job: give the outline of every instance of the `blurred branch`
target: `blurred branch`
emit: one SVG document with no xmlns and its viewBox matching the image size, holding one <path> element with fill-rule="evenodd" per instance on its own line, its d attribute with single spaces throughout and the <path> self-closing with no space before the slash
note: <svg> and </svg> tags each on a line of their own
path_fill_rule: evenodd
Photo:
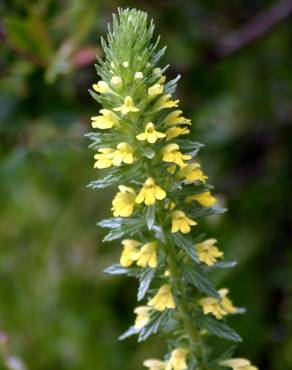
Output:
<svg viewBox="0 0 292 370">
<path fill-rule="evenodd" d="M 221 39 L 215 49 L 214 54 L 215 59 L 223 58 L 234 54 L 248 45 L 257 39 L 264 36 L 274 28 L 278 24 L 283 21 L 292 14 L 292 0 L 283 0 L 276 3 L 267 9 L 263 11 L 249 22 L 239 29 L 232 32 Z"/>
</svg>

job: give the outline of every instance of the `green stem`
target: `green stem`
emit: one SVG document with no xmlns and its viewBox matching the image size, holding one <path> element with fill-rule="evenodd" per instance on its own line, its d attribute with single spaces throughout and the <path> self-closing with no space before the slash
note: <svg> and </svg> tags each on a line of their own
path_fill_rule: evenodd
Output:
<svg viewBox="0 0 292 370">
<path fill-rule="evenodd" d="M 199 365 L 198 370 L 207 370 L 205 365 L 204 354 L 204 349 L 201 334 L 195 325 L 190 316 L 189 311 L 187 305 L 186 298 L 185 287 L 182 280 L 180 270 L 177 263 L 175 248 L 173 244 L 167 237 L 161 225 L 161 234 L 163 241 L 167 247 L 168 255 L 168 262 L 170 274 L 172 278 L 172 283 L 176 291 L 180 293 L 180 294 L 176 296 L 176 300 L 177 308 L 182 320 L 184 328 L 187 334 L 188 339 L 191 351 L 194 351 L 198 365 Z"/>
</svg>

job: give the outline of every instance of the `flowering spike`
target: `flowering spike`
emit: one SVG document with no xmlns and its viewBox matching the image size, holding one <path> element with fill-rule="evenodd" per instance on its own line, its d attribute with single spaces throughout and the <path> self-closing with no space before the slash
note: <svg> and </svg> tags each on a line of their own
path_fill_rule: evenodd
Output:
<svg viewBox="0 0 292 370">
<path fill-rule="evenodd" d="M 106 272 L 114 274 L 124 273 L 139 278 L 138 301 L 144 299 L 145 304 L 135 308 L 136 319 L 134 324 L 121 338 L 137 333 L 140 341 L 159 331 L 166 331 L 165 336 L 171 336 L 165 358 L 144 360 L 143 366 L 151 370 L 218 369 L 221 365 L 236 370 L 259 370 L 244 359 L 228 359 L 221 361 L 215 358 L 205 342 L 206 333 L 233 341 L 241 341 L 239 335 L 222 321 L 239 311 L 228 297 L 228 289 L 215 290 L 208 271 L 226 266 L 230 267 L 230 263 L 218 262 L 225 254 L 216 246 L 217 240 L 211 238 L 204 240 L 196 238 L 196 226 L 204 215 L 222 213 L 210 191 L 210 185 L 205 184 L 208 178 L 195 158 L 202 144 L 183 138 L 190 133 L 191 122 L 178 107 L 179 101 L 173 97 L 178 79 L 166 82 L 165 72 L 168 66 L 164 67 L 157 65 L 166 48 L 158 49 L 159 39 L 153 41 L 154 24 L 147 21 L 147 13 L 133 9 L 119 10 L 118 16 L 114 15 L 106 41 L 102 39 L 105 59 L 99 58 L 96 68 L 101 79 L 93 86 L 91 94 L 102 106 L 100 114 L 92 117 L 92 126 L 95 131 L 87 135 L 93 142 L 91 146 L 96 151 L 94 168 L 107 169 L 108 174 L 96 182 L 99 188 L 119 183 L 118 191 L 112 202 L 113 217 L 98 224 L 111 230 L 104 240 L 108 241 L 123 238 L 120 264 L 111 266 Z"/>
</svg>

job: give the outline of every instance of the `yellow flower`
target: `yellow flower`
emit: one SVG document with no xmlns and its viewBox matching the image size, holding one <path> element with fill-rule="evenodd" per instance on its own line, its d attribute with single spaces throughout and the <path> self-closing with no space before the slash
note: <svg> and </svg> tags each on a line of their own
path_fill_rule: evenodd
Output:
<svg viewBox="0 0 292 370">
<path fill-rule="evenodd" d="M 131 96 L 126 96 L 126 99 L 125 97 L 124 102 L 120 107 L 114 108 L 114 111 L 119 111 L 124 115 L 128 114 L 130 112 L 138 112 L 139 110 L 135 105 L 133 100 Z"/>
<path fill-rule="evenodd" d="M 184 348 L 177 348 L 171 352 L 171 355 L 169 360 L 167 364 L 166 370 L 186 370 L 188 367 L 186 362 L 186 358 L 188 353 L 188 350 Z"/>
<path fill-rule="evenodd" d="M 136 198 L 136 203 L 140 204 L 140 203 L 144 202 L 147 206 L 150 206 L 154 204 L 156 199 L 161 200 L 165 198 L 166 194 L 164 190 L 158 186 L 156 184 L 154 179 L 152 178 L 148 178 L 145 182 L 142 188 Z"/>
<path fill-rule="evenodd" d="M 194 200 L 195 200 L 201 205 L 204 207 L 209 207 L 213 206 L 216 202 L 217 201 L 215 197 L 213 197 L 209 191 L 201 193 L 186 197 L 186 202 L 188 203 L 193 201 Z"/>
<path fill-rule="evenodd" d="M 178 106 L 179 100 L 176 100 L 174 101 L 170 99 L 171 97 L 171 95 L 169 94 L 165 94 L 167 95 L 164 95 L 155 103 L 154 108 L 160 110 L 165 108 L 169 108 L 176 107 Z"/>
<path fill-rule="evenodd" d="M 196 181 L 200 181 L 204 183 L 206 182 L 207 176 L 205 176 L 200 168 L 200 164 L 198 163 L 190 163 L 192 164 L 188 164 L 181 168 L 179 172 L 178 173 L 178 178 L 180 179 L 185 178 L 186 181 L 191 182 Z"/>
<path fill-rule="evenodd" d="M 210 238 L 196 245 L 196 249 L 200 262 L 204 262 L 209 266 L 215 265 L 213 264 L 216 263 L 218 258 L 222 258 L 223 256 L 223 252 L 222 252 L 213 244 L 217 244 L 217 240 L 216 239 L 212 239 Z"/>
<path fill-rule="evenodd" d="M 191 159 L 191 156 L 182 154 L 179 150 L 179 146 L 176 144 L 172 143 L 167 145 L 162 149 L 162 156 L 163 154 L 162 160 L 166 162 L 171 162 L 176 164 L 180 166 L 181 167 L 185 166 L 184 160 L 187 160 Z"/>
<path fill-rule="evenodd" d="M 93 84 L 93 86 L 92 86 L 95 91 L 103 94 L 106 93 L 107 93 L 111 90 L 110 89 L 107 83 L 103 81 L 98 81 L 98 83 L 97 84 Z"/>
<path fill-rule="evenodd" d="M 229 290 L 225 288 L 218 290 L 221 300 L 221 304 L 224 310 L 229 314 L 236 313 L 237 309 L 236 308 L 233 304 L 233 303 L 227 296 L 227 295 L 229 292 Z"/>
<path fill-rule="evenodd" d="M 153 123 L 151 122 L 150 122 L 146 125 L 144 133 L 142 133 L 136 136 L 137 139 L 141 141 L 145 141 L 146 140 L 150 143 L 152 144 L 156 142 L 159 138 L 163 138 L 167 135 L 165 134 L 155 130 L 155 127 Z"/>
<path fill-rule="evenodd" d="M 176 210 L 172 212 L 172 222 L 171 233 L 175 233 L 179 231 L 180 231 L 184 234 L 186 234 L 190 232 L 191 231 L 191 227 L 189 226 L 193 226 L 197 225 L 197 222 L 187 217 L 185 213 L 182 211 Z"/>
<path fill-rule="evenodd" d="M 161 286 L 155 296 L 148 302 L 148 306 L 155 308 L 158 311 L 163 311 L 168 308 L 168 309 L 175 308 L 175 304 L 173 296 L 171 290 L 171 286 L 168 284 L 166 284 Z"/>
<path fill-rule="evenodd" d="M 172 140 L 172 139 L 182 135 L 185 135 L 190 133 L 190 130 L 188 128 L 184 127 L 183 128 L 179 127 L 171 127 L 166 131 L 167 141 Z"/>
<path fill-rule="evenodd" d="M 120 119 L 116 114 L 109 110 L 105 109 L 101 109 L 100 112 L 102 115 L 92 117 L 92 126 L 93 128 L 106 129 L 112 128 L 114 125 L 118 124 Z"/>
<path fill-rule="evenodd" d="M 137 265 L 141 267 L 145 267 L 148 265 L 149 267 L 156 268 L 157 266 L 157 255 L 156 251 L 158 244 L 157 242 L 150 242 L 143 245 L 143 246 L 140 250 L 139 254 L 137 258 Z"/>
<path fill-rule="evenodd" d="M 208 297 L 206 297 L 200 300 L 199 303 L 202 306 L 204 314 L 206 315 L 210 313 L 216 317 L 219 320 L 223 318 L 223 316 L 237 312 L 236 307 L 234 307 L 232 301 L 228 298 L 226 296 L 228 293 L 228 289 L 220 289 L 218 292 L 220 296 L 220 298 Z"/>
<path fill-rule="evenodd" d="M 102 149 L 98 149 L 98 153 L 94 155 L 94 159 L 98 160 L 94 163 L 94 168 L 102 169 L 110 167 L 112 164 L 112 159 L 114 151 L 114 149 L 108 148 L 100 148 Z"/>
<path fill-rule="evenodd" d="M 122 87 L 123 83 L 122 79 L 118 76 L 114 75 L 111 79 L 111 84 L 115 87 L 119 88 Z"/>
<path fill-rule="evenodd" d="M 163 86 L 158 83 L 155 84 L 148 89 L 148 94 L 150 97 L 154 97 L 158 95 L 162 94 L 163 90 Z"/>
<path fill-rule="evenodd" d="M 150 318 L 150 314 L 151 308 L 147 306 L 139 306 L 134 309 L 134 313 L 137 315 L 135 321 L 134 327 L 137 329 L 141 329 L 143 327 L 148 323 Z"/>
<path fill-rule="evenodd" d="M 126 239 L 122 241 L 123 249 L 120 259 L 120 265 L 124 267 L 128 267 L 131 266 L 136 259 L 139 252 L 138 248 L 141 243 L 135 240 L 130 239 Z"/>
<path fill-rule="evenodd" d="M 130 217 L 133 212 L 134 207 L 135 203 L 135 193 L 133 189 L 132 188 L 121 185 L 119 187 L 120 192 L 117 193 L 112 202 L 112 207 L 113 215 L 116 217 Z"/>
<path fill-rule="evenodd" d="M 123 163 L 130 164 L 132 164 L 134 160 L 133 156 L 134 148 L 130 145 L 126 143 L 121 143 L 117 145 L 117 149 L 113 154 L 112 164 L 115 166 L 119 166 Z"/>
<path fill-rule="evenodd" d="M 218 364 L 221 366 L 224 366 L 232 368 L 234 370 L 258 370 L 258 368 L 252 365 L 251 364 L 249 360 L 242 358 L 233 358 L 235 359 L 230 359 L 222 361 Z"/>
<path fill-rule="evenodd" d="M 165 370 L 166 366 L 166 362 L 161 361 L 156 359 L 148 359 L 143 362 L 143 365 L 151 370 Z"/>
<path fill-rule="evenodd" d="M 175 125 L 186 124 L 191 125 L 191 123 L 190 119 L 188 119 L 180 115 L 183 113 L 181 110 L 175 110 L 167 115 L 163 121 L 166 125 L 171 126 Z"/>
</svg>

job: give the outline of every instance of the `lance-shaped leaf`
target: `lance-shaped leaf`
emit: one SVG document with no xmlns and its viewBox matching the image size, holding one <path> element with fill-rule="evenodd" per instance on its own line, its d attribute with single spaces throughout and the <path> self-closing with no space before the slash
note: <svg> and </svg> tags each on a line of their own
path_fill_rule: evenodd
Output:
<svg viewBox="0 0 292 370">
<path fill-rule="evenodd" d="M 112 219 L 107 219 L 100 222 L 97 225 L 104 228 L 111 228 L 112 230 L 104 237 L 103 241 L 110 241 L 115 240 L 121 238 L 126 235 L 131 236 L 139 232 L 146 227 L 145 221 L 143 219 L 129 218 L 131 219 L 117 218 L 110 218 Z"/>
<path fill-rule="evenodd" d="M 141 301 L 144 297 L 154 277 L 155 273 L 156 270 L 152 268 L 146 268 L 141 274 L 139 278 L 139 285 L 137 299 L 139 301 Z"/>
<path fill-rule="evenodd" d="M 206 330 L 210 333 L 211 333 L 219 337 L 232 341 L 237 342 L 241 342 L 242 340 L 240 336 L 231 328 L 226 324 L 208 315 L 204 315 L 198 312 L 195 315 L 194 319 L 199 326 L 201 330 L 205 329 Z"/>
<path fill-rule="evenodd" d="M 139 334 L 138 342 L 144 341 L 150 336 L 157 333 L 161 325 L 165 324 L 168 320 L 171 314 L 170 310 L 166 310 L 162 312 L 157 311 L 152 313 L 149 321 L 145 327 L 143 327 L 143 328 Z"/>
<path fill-rule="evenodd" d="M 194 264 L 192 266 L 185 264 L 181 263 L 179 266 L 186 281 L 196 287 L 200 292 L 204 293 L 208 296 L 214 297 L 215 298 L 219 298 L 219 295 L 213 286 L 211 282 L 200 268 L 198 265 Z"/>
<path fill-rule="evenodd" d="M 148 229 L 151 230 L 153 228 L 155 221 L 155 211 L 156 209 L 155 204 L 147 208 L 146 213 L 146 220 Z"/>
<path fill-rule="evenodd" d="M 175 233 L 173 234 L 168 234 L 169 237 L 175 245 L 183 249 L 185 252 L 194 262 L 199 263 L 201 263 L 200 262 L 197 255 L 195 250 L 194 245 L 190 238 L 179 233 Z"/>
</svg>

